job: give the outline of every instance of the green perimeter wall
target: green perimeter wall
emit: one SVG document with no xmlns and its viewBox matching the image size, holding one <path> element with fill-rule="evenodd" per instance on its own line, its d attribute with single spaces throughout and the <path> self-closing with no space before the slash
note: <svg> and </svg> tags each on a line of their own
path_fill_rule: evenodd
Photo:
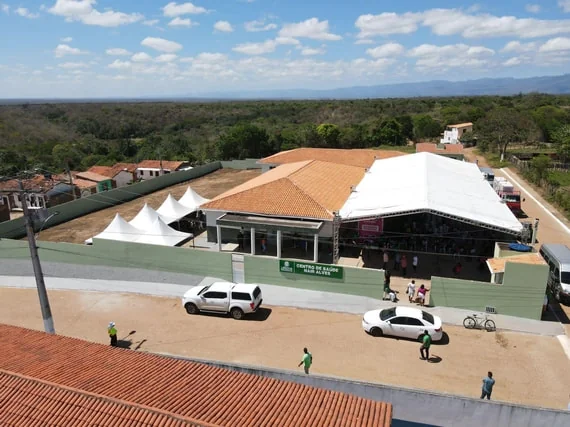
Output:
<svg viewBox="0 0 570 427">
<path fill-rule="evenodd" d="M 237 169 L 245 170 L 250 169 L 261 169 L 263 165 L 257 164 L 258 159 L 246 159 L 242 160 L 223 161 L 221 162 L 222 168 Z"/>
<path fill-rule="evenodd" d="M 110 266 L 114 267 L 133 268 L 189 274 L 201 276 L 211 276 L 232 281 L 231 254 L 192 249 L 110 241 L 95 239 L 91 246 L 66 243 L 44 242 L 38 242 L 39 254 L 41 261 L 74 264 Z M 0 259 L 30 259 L 28 241 L 20 241 L 0 239 Z"/>
<path fill-rule="evenodd" d="M 382 299 L 383 295 L 383 286 L 384 274 L 383 270 L 378 270 L 361 268 L 357 268 L 342 266 L 344 269 L 343 279 L 331 279 L 304 275 L 300 274 L 282 273 L 279 270 L 279 259 L 253 256 L 245 256 L 244 264 L 245 270 L 245 281 L 251 283 L 270 284 L 312 290 L 365 296 L 377 299 Z"/>
<path fill-rule="evenodd" d="M 103 209 L 133 200 L 141 196 L 187 181 L 206 175 L 217 170 L 222 167 L 220 162 L 215 162 L 196 167 L 187 171 L 181 171 L 164 175 L 148 180 L 96 194 L 52 207 L 47 210 L 51 213 L 56 211 L 60 213 L 50 219 L 46 228 L 54 226 L 84 215 Z M 5 222 L 0 224 L 0 237 L 17 239 L 25 236 L 24 221 L 23 217 L 15 220 Z M 36 232 L 39 228 L 40 224 L 36 224 Z M 232 168 L 230 163 L 227 167 Z"/>
<path fill-rule="evenodd" d="M 430 306 L 442 306 L 473 310 L 475 312 L 484 312 L 486 306 L 492 306 L 496 308 L 498 314 L 541 320 L 542 311 L 548 275 L 548 265 L 534 265 L 515 263 L 506 263 L 503 284 L 499 285 L 489 283 L 438 277 L 432 277 L 430 296 Z"/>
</svg>

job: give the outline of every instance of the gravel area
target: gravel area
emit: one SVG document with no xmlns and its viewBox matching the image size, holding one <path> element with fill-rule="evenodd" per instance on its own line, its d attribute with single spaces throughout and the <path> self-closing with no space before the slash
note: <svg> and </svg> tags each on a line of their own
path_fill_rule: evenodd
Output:
<svg viewBox="0 0 570 427">
<path fill-rule="evenodd" d="M 482 379 L 490 369 L 497 381 L 492 398 L 502 401 L 561 409 L 566 409 L 570 376 L 568 360 L 556 338 L 508 332 L 490 333 L 449 326 L 445 328 L 449 338 L 446 343 L 433 345 L 431 351 L 431 363 L 419 360 L 419 344 L 414 341 L 389 338 L 374 338 L 364 333 L 361 327 L 361 316 L 291 308 L 267 307 L 256 316 L 244 321 L 236 321 L 225 316 L 207 315 L 190 316 L 185 313 L 179 299 L 120 294 L 70 291 L 50 291 L 50 299 L 56 330 L 60 334 L 107 344 L 106 328 L 109 321 L 116 321 L 120 337 L 133 350 L 176 354 L 184 356 L 285 369 L 296 369 L 304 346 L 308 347 L 314 357 L 313 373 L 322 374 L 455 394 L 478 398 Z M 43 326 L 35 289 L 0 289 L 0 322 L 42 330 Z"/>
<path fill-rule="evenodd" d="M 45 277 L 77 278 L 97 280 L 115 280 L 141 282 L 164 283 L 185 285 L 192 286 L 197 285 L 205 278 L 202 276 L 190 275 L 178 273 L 129 268 L 85 265 L 60 263 L 46 262 L 42 262 L 42 267 Z M 34 276 L 31 260 L 0 260 L 0 271 L 3 276 Z"/>
</svg>

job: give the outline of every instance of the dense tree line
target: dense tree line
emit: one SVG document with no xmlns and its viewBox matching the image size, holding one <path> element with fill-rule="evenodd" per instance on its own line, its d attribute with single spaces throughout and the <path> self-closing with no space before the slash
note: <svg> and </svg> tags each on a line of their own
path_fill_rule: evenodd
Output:
<svg viewBox="0 0 570 427">
<path fill-rule="evenodd" d="M 271 101 L 188 103 L 27 104 L 0 107 L 0 175 L 8 176 L 23 169 L 37 167 L 58 172 L 66 167 L 81 170 L 96 164 L 107 165 L 122 161 L 137 161 L 147 158 L 182 160 L 201 163 L 216 159 L 239 159 L 249 157 L 261 157 L 283 150 L 301 147 L 365 148 L 383 146 L 403 146 L 412 141 L 438 141 L 441 133 L 449 123 L 471 122 L 475 124 L 475 136 L 481 149 L 505 154 L 511 146 L 542 141 L 558 149 L 561 158 L 569 158 L 570 97 L 534 94 L 509 97 L 472 97 L 362 100 L 344 101 Z"/>
</svg>

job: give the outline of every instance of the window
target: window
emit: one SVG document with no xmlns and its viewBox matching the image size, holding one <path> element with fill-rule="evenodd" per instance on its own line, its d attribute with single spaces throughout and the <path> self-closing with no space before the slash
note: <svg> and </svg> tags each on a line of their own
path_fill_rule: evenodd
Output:
<svg viewBox="0 0 570 427">
<path fill-rule="evenodd" d="M 394 325 L 404 325 L 408 324 L 405 317 L 396 317 L 391 319 L 390 318 L 390 323 Z"/>
<path fill-rule="evenodd" d="M 380 312 L 380 319 L 384 321 L 393 317 L 396 315 L 396 309 L 394 308 L 388 308 L 390 309 L 385 309 Z"/>
<path fill-rule="evenodd" d="M 256 298 L 260 295 L 261 291 L 259 287 L 256 287 L 253 292 L 253 297 Z"/>
<path fill-rule="evenodd" d="M 225 299 L 227 298 L 227 294 L 228 293 L 222 292 L 211 291 L 204 294 L 204 298 L 215 299 Z"/>
<path fill-rule="evenodd" d="M 170 174 L 170 171 L 166 170 L 162 171 L 165 173 L 163 174 Z"/>
<path fill-rule="evenodd" d="M 248 293 L 242 292 L 232 292 L 231 297 L 232 295 L 232 299 L 236 300 L 247 301 L 251 301 L 251 297 Z"/>
<path fill-rule="evenodd" d="M 418 326 L 423 327 L 424 325 L 420 320 L 415 318 L 408 317 L 404 319 L 408 320 L 407 321 L 407 325 L 412 326 Z"/>
<path fill-rule="evenodd" d="M 570 271 L 562 271 L 561 274 L 561 283 L 568 284 L 570 284 Z"/>
<path fill-rule="evenodd" d="M 422 311 L 422 316 L 423 320 L 433 325 L 435 322 L 434 318 L 431 314 L 424 311 Z"/>
</svg>

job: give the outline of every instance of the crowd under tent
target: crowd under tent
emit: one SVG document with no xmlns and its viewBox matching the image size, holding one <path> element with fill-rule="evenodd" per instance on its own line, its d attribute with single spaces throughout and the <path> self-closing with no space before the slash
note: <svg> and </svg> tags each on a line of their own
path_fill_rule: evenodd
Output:
<svg viewBox="0 0 570 427">
<path fill-rule="evenodd" d="M 150 244 L 164 246 L 176 246 L 185 242 L 194 237 L 192 234 L 178 231 L 170 227 L 158 216 L 149 227 L 137 237 L 136 243 Z"/>
<path fill-rule="evenodd" d="M 187 208 L 192 209 L 192 212 L 198 211 L 201 205 L 206 203 L 211 200 L 204 198 L 197 193 L 189 186 L 186 191 L 184 195 L 178 201 L 179 204 Z"/>
<path fill-rule="evenodd" d="M 410 155 L 376 161 L 366 173 L 363 179 L 353 190 L 339 213 L 343 222 L 352 222 L 423 213 L 428 213 L 439 216 L 516 236 L 522 233 L 524 227 L 483 178 L 476 164 L 463 162 L 429 153 L 418 153 Z"/>
<path fill-rule="evenodd" d="M 162 218 L 165 223 L 169 224 L 180 220 L 190 214 L 197 210 L 191 207 L 187 207 L 178 202 L 170 193 L 163 203 L 155 212 Z"/>
<path fill-rule="evenodd" d="M 129 242 L 135 242 L 142 232 L 142 231 L 130 224 L 117 213 L 112 221 L 103 231 L 92 238 L 85 241 L 86 244 L 92 244 L 93 238 L 111 240 Z"/>
</svg>

